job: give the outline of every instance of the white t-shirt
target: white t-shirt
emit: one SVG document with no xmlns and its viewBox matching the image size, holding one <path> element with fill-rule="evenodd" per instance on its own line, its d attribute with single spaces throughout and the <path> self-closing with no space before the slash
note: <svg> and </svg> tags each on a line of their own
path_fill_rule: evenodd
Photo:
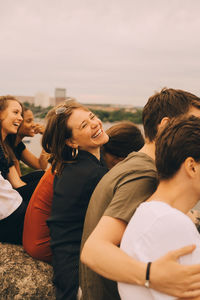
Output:
<svg viewBox="0 0 200 300">
<path fill-rule="evenodd" d="M 127 227 L 121 242 L 121 249 L 134 258 L 140 261 L 147 262 L 151 261 L 152 262 L 165 254 L 169 251 L 174 250 L 187 245 L 196 244 L 196 249 L 190 254 L 180 257 L 179 262 L 186 265 L 200 263 L 200 235 L 197 230 L 195 225 L 187 215 L 163 202 L 155 201 L 145 202 L 140 205 L 131 219 Z M 164 294 L 160 293 L 152 289 L 148 289 L 142 286 L 128 284 L 122 283 L 118 283 L 119 292 L 122 300 L 131 300 L 135 299 L 144 300 L 152 300 L 150 299 L 159 300 L 171 300 L 177 298 Z"/>
<path fill-rule="evenodd" d="M 19 193 L 15 190 L 13 188 L 8 180 L 4 179 L 0 172 L 0 220 L 4 219 L 10 215 L 19 207 L 22 202 L 22 198 Z"/>
</svg>

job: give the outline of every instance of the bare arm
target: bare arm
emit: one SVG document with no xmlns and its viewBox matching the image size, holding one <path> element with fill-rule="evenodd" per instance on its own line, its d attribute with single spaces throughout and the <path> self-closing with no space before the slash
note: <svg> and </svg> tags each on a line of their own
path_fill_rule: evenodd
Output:
<svg viewBox="0 0 200 300">
<path fill-rule="evenodd" d="M 39 158 L 38 158 L 26 148 L 25 148 L 21 156 L 21 160 L 30 167 L 32 167 L 34 169 L 40 169 L 45 170 L 47 168 L 48 162 L 48 155 L 43 149 L 42 151 Z"/>
<path fill-rule="evenodd" d="M 83 248 L 81 255 L 81 261 L 87 265 L 92 269 L 103 276 L 110 279 L 117 281 L 124 281 L 130 283 L 144 284 L 145 273 L 146 269 L 146 265 L 140 262 L 136 262 L 118 247 L 120 243 L 123 234 L 127 225 L 126 223 L 118 219 L 113 218 L 105 216 L 103 216 L 95 229 L 86 242 Z M 138 272 L 133 272 L 137 264 Z"/>
<path fill-rule="evenodd" d="M 81 255 L 81 261 L 98 273 L 105 277 L 113 280 L 135 284 L 144 285 L 145 280 L 146 264 L 135 260 L 123 252 L 118 246 L 120 244 L 122 236 L 126 227 L 126 223 L 118 219 L 112 218 L 104 215 L 97 226 L 84 245 Z M 178 250 L 170 252 L 163 257 L 152 263 L 150 277 L 151 287 L 163 293 L 169 294 L 177 297 L 188 298 L 194 297 L 200 295 L 200 265 L 186 266 L 181 265 L 176 261 L 180 256 L 191 253 L 195 247 L 193 246 L 189 246 Z"/>
<path fill-rule="evenodd" d="M 15 167 L 16 166 L 11 166 L 9 169 L 9 174 L 8 172 L 7 178 L 11 184 L 13 188 L 18 188 L 22 186 L 26 185 L 26 183 L 22 181 Z"/>
</svg>

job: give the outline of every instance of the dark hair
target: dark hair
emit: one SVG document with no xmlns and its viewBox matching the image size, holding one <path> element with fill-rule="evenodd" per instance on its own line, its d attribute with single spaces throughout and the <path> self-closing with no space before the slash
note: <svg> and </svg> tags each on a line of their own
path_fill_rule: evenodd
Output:
<svg viewBox="0 0 200 300">
<path fill-rule="evenodd" d="M 0 142 L 6 158 L 7 159 L 9 164 L 12 162 L 10 161 L 15 161 L 16 159 L 14 153 L 10 144 L 9 135 L 6 138 L 4 142 L 2 140 L 1 129 L 2 131 L 1 122 L 0 120 Z M 4 111 L 8 106 L 9 105 L 9 101 L 15 101 L 19 103 L 22 109 L 22 117 L 23 115 L 23 106 L 21 102 L 16 98 L 15 97 L 10 95 L 5 95 L 7 96 L 0 96 L 0 112 Z"/>
<path fill-rule="evenodd" d="M 23 110 L 24 112 L 28 111 L 32 111 L 31 112 L 33 111 L 29 108 L 23 105 Z"/>
<path fill-rule="evenodd" d="M 73 160 L 72 153 L 73 149 L 66 144 L 66 139 L 72 138 L 72 129 L 67 126 L 67 122 L 72 113 L 76 109 L 80 109 L 80 108 L 84 110 L 89 111 L 86 107 L 73 100 L 69 100 L 61 103 L 49 111 L 46 117 L 47 121 L 46 127 L 42 139 L 42 146 L 47 153 L 51 154 L 50 160 L 52 164 L 52 173 L 56 170 L 59 175 L 62 170 L 64 162 L 71 161 Z"/>
<path fill-rule="evenodd" d="M 171 118 L 179 116 L 187 113 L 192 106 L 196 107 L 196 108 L 200 109 L 200 98 L 188 92 L 181 90 L 163 88 L 160 92 L 150 97 L 147 103 L 144 107 L 142 116 L 144 129 L 145 137 L 149 139 L 149 141 L 153 141 L 157 134 L 158 125 L 165 116 Z"/>
<path fill-rule="evenodd" d="M 172 178 L 179 169 L 187 157 L 192 157 L 196 162 L 200 162 L 200 118 L 192 116 L 188 117 L 182 117 L 173 119 L 163 128 L 156 139 L 156 165 L 158 173 L 159 178 L 162 180 Z"/>
<path fill-rule="evenodd" d="M 126 121 L 113 125 L 105 132 L 107 133 L 109 137 L 109 141 L 101 147 L 103 151 L 108 153 L 117 157 L 125 158 L 127 155 L 133 151 L 137 151 L 141 149 L 144 144 L 144 139 L 140 130 L 134 123 Z"/>
</svg>

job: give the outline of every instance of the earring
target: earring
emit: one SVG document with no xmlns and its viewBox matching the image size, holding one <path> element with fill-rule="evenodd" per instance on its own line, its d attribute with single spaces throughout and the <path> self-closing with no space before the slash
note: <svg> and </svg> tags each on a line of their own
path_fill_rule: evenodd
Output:
<svg viewBox="0 0 200 300">
<path fill-rule="evenodd" d="M 77 157 L 78 153 L 78 148 L 73 148 L 72 151 L 72 158 L 75 159 Z"/>
</svg>

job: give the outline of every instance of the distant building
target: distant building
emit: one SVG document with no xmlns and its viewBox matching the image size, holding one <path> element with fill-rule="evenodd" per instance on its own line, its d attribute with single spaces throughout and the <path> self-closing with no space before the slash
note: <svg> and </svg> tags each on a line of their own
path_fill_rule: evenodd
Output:
<svg viewBox="0 0 200 300">
<path fill-rule="evenodd" d="M 47 107 L 50 106 L 50 98 L 48 94 L 47 93 L 39 92 L 35 95 L 35 100 L 34 102 L 35 106 Z"/>
<path fill-rule="evenodd" d="M 66 98 L 66 89 L 64 88 L 56 88 L 55 91 L 55 105 L 56 105 L 65 100 Z"/>
</svg>

